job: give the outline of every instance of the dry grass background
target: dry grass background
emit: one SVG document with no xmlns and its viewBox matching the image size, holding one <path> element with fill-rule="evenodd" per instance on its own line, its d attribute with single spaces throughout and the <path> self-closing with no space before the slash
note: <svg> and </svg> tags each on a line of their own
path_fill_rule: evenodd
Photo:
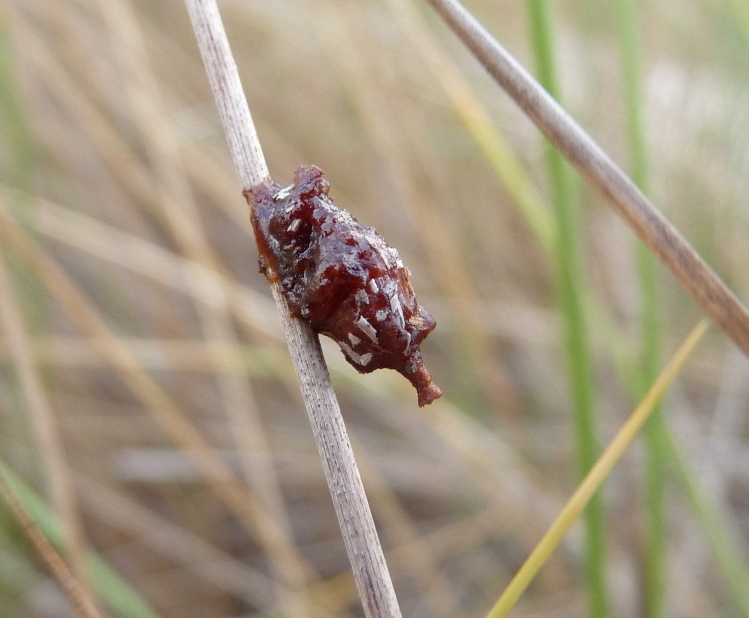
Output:
<svg viewBox="0 0 749 618">
<path fill-rule="evenodd" d="M 257 271 L 255 242 L 182 2 L 8 0 L 2 4 L 4 130 L 0 150 L 0 252 L 13 281 L 0 292 L 23 316 L 0 324 L 0 457 L 81 528 L 81 544 L 95 548 L 163 617 L 294 615 L 294 606 L 320 616 L 359 616 L 353 581 L 267 284 Z M 337 2 L 231 0 L 219 3 L 271 173 L 283 185 L 301 162 L 324 168 L 336 202 L 381 231 L 410 267 L 419 297 L 439 323 L 422 350 L 445 399 L 421 411 L 406 381 L 389 371 L 359 377 L 334 346 L 323 343 L 405 616 L 483 616 L 575 487 L 576 477 L 553 267 L 543 243 L 551 221 L 538 134 L 426 8 L 408 0 Z M 749 156 L 749 31 L 726 2 L 657 0 L 642 6 L 644 99 L 653 198 L 740 296 L 747 299 Z M 669 394 L 664 410 L 673 433 L 742 556 L 749 540 L 748 361 L 715 332 Z M 621 370 L 636 363 L 638 296 L 632 234 L 582 187 L 585 274 L 589 290 L 602 436 L 610 437 L 632 407 Z M 556 14 L 558 62 L 568 108 L 621 163 L 627 162 L 621 83 L 611 6 L 581 0 L 561 3 Z M 669 616 L 733 615 L 723 579 L 686 499 L 669 485 Z M 642 532 L 641 453 L 635 446 L 604 488 L 613 616 L 639 616 Z M 65 602 L 3 511 L 0 550 L 0 613 L 4 616 L 65 616 Z M 516 616 L 578 616 L 584 612 L 580 530 L 574 530 L 516 609 Z M 472 2 L 469 7 L 526 64 L 532 66 L 524 10 L 519 2 Z M 664 349 L 670 353 L 700 312 L 668 276 L 661 274 Z M 20 375 L 13 339 L 29 346 L 32 401 Z M 505 140 L 518 167 L 508 174 L 496 140 Z"/>
</svg>

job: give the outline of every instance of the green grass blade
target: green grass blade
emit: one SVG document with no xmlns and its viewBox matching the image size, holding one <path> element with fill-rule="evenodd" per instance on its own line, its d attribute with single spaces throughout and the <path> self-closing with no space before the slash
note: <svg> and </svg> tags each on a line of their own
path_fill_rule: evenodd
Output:
<svg viewBox="0 0 749 618">
<path fill-rule="evenodd" d="M 126 581 L 99 556 L 93 552 L 89 552 L 87 558 L 88 567 L 96 594 L 118 615 L 124 618 L 158 618 L 158 614 L 132 589 Z M 45 502 L 13 472 L 9 468 L 4 462 L 0 462 L 0 470 L 33 519 L 54 546 L 60 550 L 64 545 L 62 524 Z"/>
<path fill-rule="evenodd" d="M 595 414 L 594 371 L 590 354 L 582 301 L 582 281 L 579 251 L 578 214 L 574 196 L 573 179 L 571 171 L 560 153 L 547 143 L 546 158 L 552 199 L 554 203 L 558 229 L 556 255 L 558 267 L 558 284 L 564 322 L 569 371 L 569 379 L 573 403 L 578 465 L 581 477 L 593 466 L 599 451 Z M 597 495 L 592 497 L 583 515 L 586 541 L 585 566 L 591 617 L 596 618 L 607 616 L 605 579 L 606 575 L 604 543 L 604 519 L 601 498 Z M 529 16 L 538 78 L 551 95 L 558 98 L 553 53 L 552 26 L 548 0 L 525 0 Z"/>
<path fill-rule="evenodd" d="M 644 614 L 650 618 L 661 618 L 664 610 L 667 545 L 664 452 L 666 447 L 656 426 L 656 417 L 660 415 L 660 410 L 655 410 L 653 417 L 646 427 L 644 434 L 646 453 L 645 501 L 646 511 L 644 593 Z M 616 0 L 616 11 L 625 99 L 627 135 L 631 162 L 631 177 L 646 195 L 649 189 L 648 161 L 641 115 L 641 77 L 635 0 Z M 660 354 L 660 328 L 658 314 L 657 269 L 656 260 L 643 244 L 638 242 L 637 257 L 641 299 L 641 331 L 642 337 L 640 383 L 640 395 L 655 378 Z"/>
</svg>

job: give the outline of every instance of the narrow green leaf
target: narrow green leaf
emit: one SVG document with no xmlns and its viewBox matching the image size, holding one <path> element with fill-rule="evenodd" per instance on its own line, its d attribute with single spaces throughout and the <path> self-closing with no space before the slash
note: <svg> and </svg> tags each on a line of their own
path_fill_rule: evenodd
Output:
<svg viewBox="0 0 749 618">
<path fill-rule="evenodd" d="M 581 478 L 592 467 L 599 451 L 595 410 L 594 369 L 589 349 L 588 334 L 583 307 L 583 281 L 581 270 L 579 224 L 571 170 L 561 154 L 547 142 L 546 147 L 546 162 L 552 199 L 554 203 L 557 221 L 557 236 L 556 259 L 558 267 L 558 287 L 564 322 L 570 387 L 572 398 L 578 465 Z M 604 514 L 600 496 L 593 496 L 583 515 L 586 542 L 585 555 L 585 567 L 591 618 L 602 618 L 607 615 Z M 552 20 L 548 0 L 526 0 L 538 79 L 552 96 L 558 98 L 553 52 Z"/>
</svg>

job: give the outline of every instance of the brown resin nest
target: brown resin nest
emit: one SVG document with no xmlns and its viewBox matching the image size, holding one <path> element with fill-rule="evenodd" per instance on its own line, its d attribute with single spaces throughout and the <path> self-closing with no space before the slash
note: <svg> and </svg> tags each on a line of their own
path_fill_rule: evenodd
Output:
<svg viewBox="0 0 749 618">
<path fill-rule="evenodd" d="M 302 166 L 295 172 L 295 184 L 285 189 L 270 180 L 244 193 L 251 207 L 251 215 L 260 254 L 260 270 L 272 281 L 280 281 L 283 293 L 294 315 L 309 321 L 314 331 L 328 336 L 337 342 L 349 363 L 362 374 L 381 368 L 394 369 L 406 377 L 417 389 L 419 406 L 431 403 L 442 394 L 424 365 L 419 345 L 435 327 L 435 320 L 418 302 L 409 280 L 409 273 L 397 254 L 373 228 L 359 223 L 350 213 L 335 206 L 328 195 L 329 185 L 323 178 L 323 171 L 313 166 Z"/>
</svg>

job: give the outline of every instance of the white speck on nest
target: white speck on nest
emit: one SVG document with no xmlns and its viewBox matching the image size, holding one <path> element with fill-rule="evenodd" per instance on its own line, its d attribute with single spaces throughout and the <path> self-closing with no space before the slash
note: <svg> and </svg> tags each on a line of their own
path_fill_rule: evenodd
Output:
<svg viewBox="0 0 749 618">
<path fill-rule="evenodd" d="M 393 313 L 397 315 L 400 326 L 403 328 L 405 327 L 405 321 L 403 313 L 401 304 L 398 298 L 396 293 L 391 297 L 390 301 L 390 305 Z"/>
<path fill-rule="evenodd" d="M 284 199 L 289 196 L 290 192 L 294 185 L 290 185 L 281 189 L 271 198 L 275 201 L 279 201 Z"/>
<path fill-rule="evenodd" d="M 379 345 L 376 329 L 363 316 L 360 316 L 356 323 L 360 330 L 365 333 L 372 342 Z"/>
</svg>

